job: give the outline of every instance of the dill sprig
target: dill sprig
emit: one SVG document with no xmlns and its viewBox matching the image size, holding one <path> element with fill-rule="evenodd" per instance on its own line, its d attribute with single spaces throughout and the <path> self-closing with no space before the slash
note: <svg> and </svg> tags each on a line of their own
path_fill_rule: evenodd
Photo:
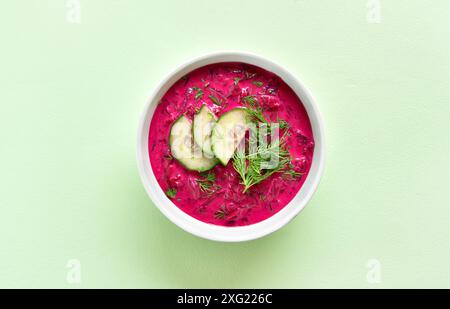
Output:
<svg viewBox="0 0 450 309">
<path fill-rule="evenodd" d="M 263 86 L 263 82 L 259 81 L 253 81 L 253 84 L 258 87 L 262 87 Z"/>
<path fill-rule="evenodd" d="M 290 134 L 286 130 L 279 138 L 272 140 L 270 146 L 262 145 L 257 146 L 254 152 L 246 154 L 244 147 L 239 147 L 233 155 L 233 166 L 236 171 L 241 177 L 241 183 L 244 187 L 243 193 L 247 192 L 251 187 L 263 181 L 268 178 L 273 174 L 285 171 L 294 172 L 290 164 L 291 162 L 291 157 L 287 145 L 287 138 Z M 264 116 L 261 109 L 247 109 L 249 120 L 255 123 L 258 122 L 261 124 L 266 125 L 268 129 L 268 135 L 277 126 L 273 124 L 270 124 Z M 278 163 L 269 169 L 267 158 L 273 158 L 276 157 Z"/>
</svg>

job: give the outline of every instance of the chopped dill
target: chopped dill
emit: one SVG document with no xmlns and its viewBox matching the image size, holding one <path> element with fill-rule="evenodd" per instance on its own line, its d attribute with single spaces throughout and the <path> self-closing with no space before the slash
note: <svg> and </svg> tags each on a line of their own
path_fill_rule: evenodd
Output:
<svg viewBox="0 0 450 309">
<path fill-rule="evenodd" d="M 211 194 L 215 192 L 216 190 L 220 188 L 219 186 L 215 184 L 216 178 L 215 174 L 211 171 L 207 173 L 201 173 L 201 178 L 197 179 L 196 181 L 201 191 L 207 194 Z"/>
<path fill-rule="evenodd" d="M 202 98 L 203 96 L 203 90 L 201 88 L 197 87 L 192 87 L 192 88 L 195 92 L 195 100 L 198 100 Z"/>
<path fill-rule="evenodd" d="M 209 97 L 214 104 L 220 106 L 222 105 L 222 101 L 215 96 L 213 95 L 209 95 Z"/>
<path fill-rule="evenodd" d="M 286 120 L 282 119 L 281 119 L 277 117 L 277 121 L 279 125 L 280 130 L 285 130 L 290 128 L 290 126 L 288 122 Z"/>
<path fill-rule="evenodd" d="M 217 219 L 223 220 L 228 216 L 229 212 L 228 207 L 227 209 L 226 205 L 223 205 L 215 212 L 214 217 Z"/>
<path fill-rule="evenodd" d="M 284 178 L 287 179 L 294 180 L 298 178 L 301 178 L 303 174 L 295 171 L 292 169 L 288 169 L 290 170 L 286 170 L 283 174 Z"/>
<path fill-rule="evenodd" d="M 258 108 L 253 109 L 249 108 L 245 111 L 247 111 L 247 120 L 251 122 L 255 123 L 259 122 L 262 123 L 268 127 L 270 127 L 269 124 L 269 123 L 264 116 L 262 109 L 258 107 Z"/>
<path fill-rule="evenodd" d="M 170 188 L 166 191 L 166 195 L 170 198 L 174 198 L 175 197 L 177 193 L 177 189 L 175 188 Z"/>
<path fill-rule="evenodd" d="M 243 103 L 251 107 L 255 107 L 257 103 L 257 100 L 255 96 L 251 95 L 247 95 L 247 96 L 242 97 L 242 99 L 241 99 Z"/>
<path fill-rule="evenodd" d="M 184 86 L 186 86 L 190 78 L 189 75 L 186 75 L 184 76 L 180 79 L 184 81 Z"/>
<path fill-rule="evenodd" d="M 246 79 L 250 79 L 256 76 L 256 73 L 251 73 L 247 71 L 245 72 L 246 78 Z"/>
<path fill-rule="evenodd" d="M 173 160 L 173 157 L 171 153 L 166 153 L 168 154 L 164 154 L 164 158 L 166 158 L 168 160 Z"/>
</svg>

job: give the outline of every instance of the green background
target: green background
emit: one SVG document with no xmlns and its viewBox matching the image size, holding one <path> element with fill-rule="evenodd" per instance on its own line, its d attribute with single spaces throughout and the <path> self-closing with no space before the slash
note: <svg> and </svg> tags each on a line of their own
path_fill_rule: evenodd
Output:
<svg viewBox="0 0 450 309">
<path fill-rule="evenodd" d="M 196 287 L 309 287 L 399 288 L 404 287 L 450 287 L 450 137 L 450 0 L 381 0 L 381 23 L 368 23 L 367 0 L 200 1 L 81 0 L 81 24 L 67 23 L 66 0 L 2 1 L 0 7 L 0 84 L 0 287 L 60 287 L 64 288 L 123 287 L 167 288 Z M 140 183 L 135 160 L 135 148 L 138 120 L 150 92 L 169 71 L 190 58 L 216 50 L 245 50 L 261 54 L 284 66 L 305 82 L 315 96 L 325 120 L 327 140 L 327 166 L 319 189 L 306 209 L 290 224 L 272 235 L 252 242 L 232 244 L 211 242 L 190 235 L 169 222 L 152 204 Z M 78 259 L 81 264 L 81 284 L 69 284 L 66 280 L 68 259 Z M 381 283 L 370 284 L 366 278 L 369 259 L 377 259 L 381 267 Z"/>
</svg>

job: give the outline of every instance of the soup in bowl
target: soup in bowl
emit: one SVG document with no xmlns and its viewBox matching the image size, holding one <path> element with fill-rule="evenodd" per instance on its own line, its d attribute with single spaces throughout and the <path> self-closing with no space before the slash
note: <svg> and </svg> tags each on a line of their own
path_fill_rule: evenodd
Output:
<svg viewBox="0 0 450 309">
<path fill-rule="evenodd" d="M 227 241 L 240 241 L 254 239 L 271 233 L 291 220 L 306 204 L 317 187 L 323 169 L 324 155 L 322 122 L 312 96 L 298 80 L 281 67 L 263 58 L 252 54 L 227 52 L 209 55 L 191 61 L 178 69 L 162 82 L 150 99 L 145 111 L 139 131 L 138 148 L 138 165 L 144 185 L 154 203 L 168 218 L 184 229 L 198 236 L 214 240 Z"/>
</svg>

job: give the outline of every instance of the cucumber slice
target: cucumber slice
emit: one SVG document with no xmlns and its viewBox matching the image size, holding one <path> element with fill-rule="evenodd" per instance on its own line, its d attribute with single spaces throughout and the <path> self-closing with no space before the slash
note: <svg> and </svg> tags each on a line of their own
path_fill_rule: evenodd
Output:
<svg viewBox="0 0 450 309">
<path fill-rule="evenodd" d="M 238 145 L 245 136 L 245 133 L 248 128 L 247 115 L 246 108 L 235 108 L 221 115 L 217 121 L 216 125 L 213 129 L 211 139 L 212 149 L 215 155 L 224 166 L 226 166 L 233 155 Z"/>
<path fill-rule="evenodd" d="M 169 142 L 170 147 L 173 157 L 176 159 L 189 170 L 201 172 L 209 170 L 215 166 L 219 162 L 214 158 L 206 158 L 197 144 L 192 140 L 192 125 L 188 118 L 182 115 L 174 122 L 171 128 Z"/>
<path fill-rule="evenodd" d="M 214 157 L 214 154 L 211 149 L 211 133 L 213 128 L 216 123 L 217 117 L 212 113 L 208 107 L 204 104 L 199 111 L 194 117 L 192 124 L 193 132 L 193 136 L 194 140 L 208 157 Z"/>
</svg>

